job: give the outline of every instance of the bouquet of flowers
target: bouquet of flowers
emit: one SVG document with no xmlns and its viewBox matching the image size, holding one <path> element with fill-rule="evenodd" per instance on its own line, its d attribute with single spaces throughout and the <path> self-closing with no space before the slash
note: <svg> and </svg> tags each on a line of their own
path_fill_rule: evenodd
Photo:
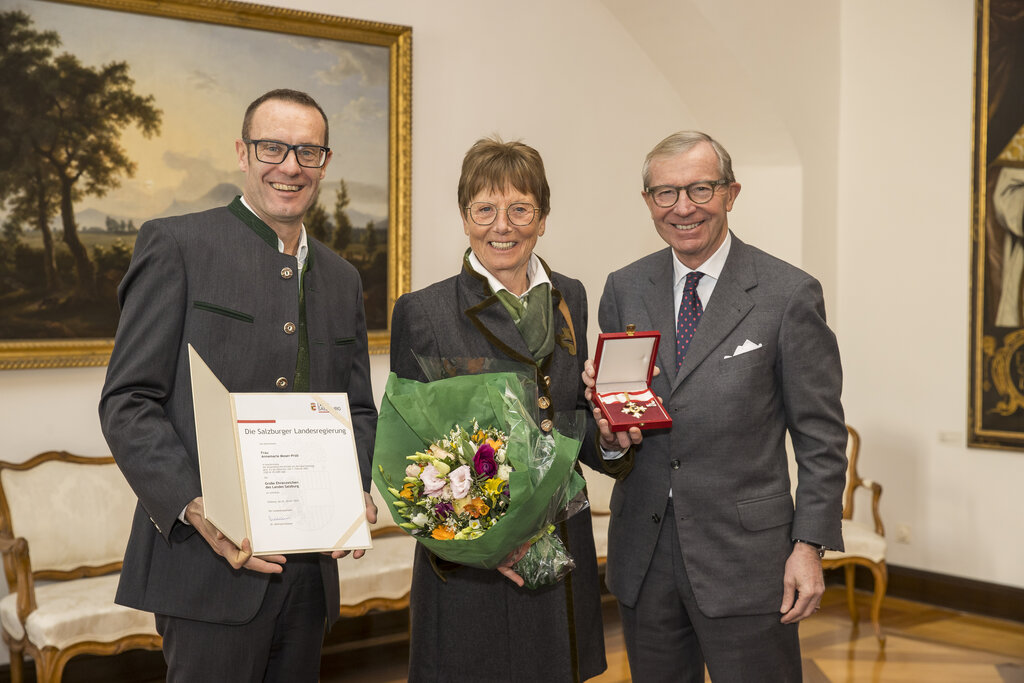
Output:
<svg viewBox="0 0 1024 683">
<path fill-rule="evenodd" d="M 413 536 L 443 540 L 478 538 L 501 518 L 508 509 L 510 496 L 508 481 L 512 469 L 506 458 L 508 435 L 493 427 L 483 430 L 475 419 L 469 432 L 457 425 L 443 438 L 430 444 L 428 448 L 405 458 L 412 463 L 406 467 L 401 491 L 382 469 L 382 477 L 388 484 L 388 492 L 397 499 L 392 502 L 393 509 L 406 521 L 398 525 L 410 531 Z"/>
<path fill-rule="evenodd" d="M 549 531 L 585 486 L 582 477 L 573 470 L 581 440 L 557 431 L 542 432 L 533 420 L 522 376 L 511 371 L 456 376 L 425 383 L 389 376 L 380 412 L 372 475 L 396 522 L 435 555 L 460 564 L 490 569 L 496 568 L 509 553 L 526 542 L 533 542 L 526 556 L 513 567 L 531 588 L 556 581 L 574 566 L 557 537 Z"/>
</svg>

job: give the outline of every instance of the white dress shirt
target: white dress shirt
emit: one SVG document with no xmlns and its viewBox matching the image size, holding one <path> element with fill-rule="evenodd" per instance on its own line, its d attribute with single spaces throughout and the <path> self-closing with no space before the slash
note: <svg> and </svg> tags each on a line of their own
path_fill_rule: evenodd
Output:
<svg viewBox="0 0 1024 683">
<path fill-rule="evenodd" d="M 540 264 L 539 257 L 532 252 L 527 267 L 528 288 L 518 297 L 525 305 L 527 294 L 534 288 L 544 283 L 551 284 L 545 270 Z M 493 292 L 496 293 L 501 290 L 509 291 L 497 278 L 486 269 L 477 257 L 471 250 L 468 259 L 469 263 L 473 270 L 486 278 Z"/>
</svg>

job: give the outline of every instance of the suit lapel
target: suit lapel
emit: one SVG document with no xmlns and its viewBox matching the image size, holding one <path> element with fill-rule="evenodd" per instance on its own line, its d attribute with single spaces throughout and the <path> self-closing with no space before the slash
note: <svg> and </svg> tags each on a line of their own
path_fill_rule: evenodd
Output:
<svg viewBox="0 0 1024 683">
<path fill-rule="evenodd" d="M 757 285 L 757 277 L 747 246 L 733 235 L 733 241 L 725 265 L 687 351 L 686 357 L 672 384 L 673 392 L 680 386 L 684 379 L 698 367 L 725 339 L 754 306 L 747 291 Z"/>
</svg>

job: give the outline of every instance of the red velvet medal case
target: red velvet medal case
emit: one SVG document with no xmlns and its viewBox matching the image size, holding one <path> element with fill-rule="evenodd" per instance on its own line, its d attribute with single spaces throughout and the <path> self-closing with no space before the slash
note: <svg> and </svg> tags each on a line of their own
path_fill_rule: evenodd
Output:
<svg viewBox="0 0 1024 683">
<path fill-rule="evenodd" d="M 658 331 L 635 331 L 633 325 L 628 325 L 625 333 L 603 333 L 599 335 L 594 359 L 596 382 L 594 397 L 596 403 L 609 423 L 613 432 L 625 431 L 634 426 L 646 430 L 671 427 L 672 420 L 653 393 L 650 384 L 652 379 L 660 336 Z"/>
</svg>

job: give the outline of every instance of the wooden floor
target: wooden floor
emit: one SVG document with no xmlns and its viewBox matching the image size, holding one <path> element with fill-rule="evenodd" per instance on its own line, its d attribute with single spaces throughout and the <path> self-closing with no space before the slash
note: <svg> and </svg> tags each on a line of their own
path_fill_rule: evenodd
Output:
<svg viewBox="0 0 1024 683">
<path fill-rule="evenodd" d="M 842 588 L 832 586 L 827 591 L 818 614 L 802 623 L 800 628 L 805 683 L 1024 683 L 1024 624 L 985 618 L 887 597 L 882 609 L 882 625 L 886 640 L 884 648 L 880 648 L 867 617 L 869 594 L 858 594 L 862 618 L 860 629 L 852 628 Z M 321 683 L 399 683 L 407 680 L 407 642 L 325 656 Z M 608 603 L 605 610 L 605 627 L 608 671 L 591 681 L 595 683 L 622 683 L 631 680 L 615 603 Z"/>
</svg>

